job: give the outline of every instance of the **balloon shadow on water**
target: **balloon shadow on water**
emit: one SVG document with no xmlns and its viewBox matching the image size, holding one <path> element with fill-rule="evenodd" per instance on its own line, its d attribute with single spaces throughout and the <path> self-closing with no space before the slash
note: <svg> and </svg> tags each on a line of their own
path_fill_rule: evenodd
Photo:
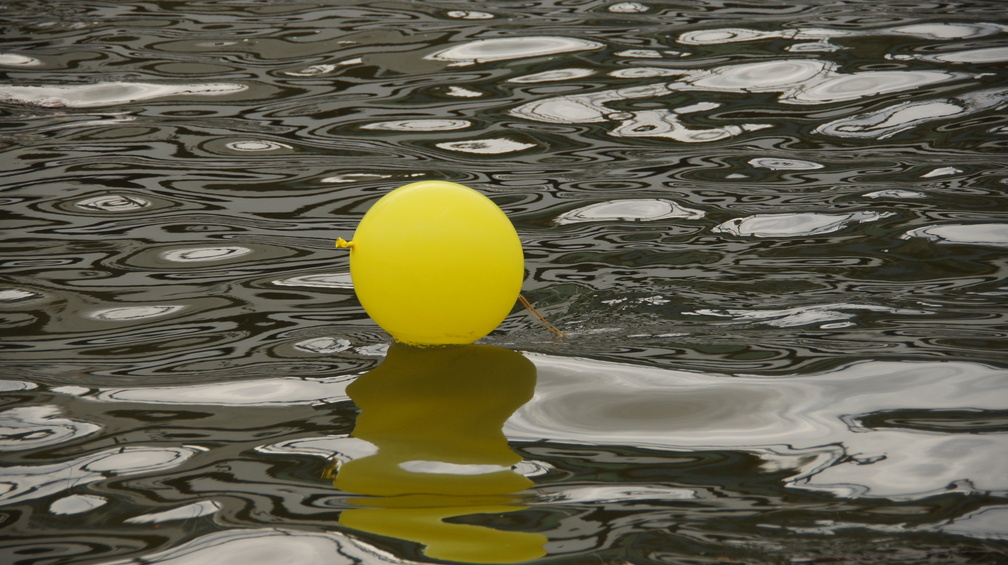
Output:
<svg viewBox="0 0 1008 565">
<path fill-rule="evenodd" d="M 342 491 L 368 496 L 352 499 L 355 508 L 343 511 L 338 522 L 351 529 L 423 544 L 423 553 L 430 558 L 467 563 L 516 563 L 544 556 L 547 537 L 537 533 L 503 530 L 469 524 L 445 522 L 451 518 L 482 514 L 502 514 L 526 509 L 520 494 L 534 483 L 513 469 L 523 459 L 511 449 L 501 428 L 512 413 L 532 398 L 536 381 L 536 366 L 517 352 L 493 346 L 475 345 L 428 348 L 417 348 L 394 343 L 382 364 L 352 382 L 346 391 L 361 410 L 352 435 L 373 445 L 374 453 L 328 468 L 325 475 Z"/>
</svg>

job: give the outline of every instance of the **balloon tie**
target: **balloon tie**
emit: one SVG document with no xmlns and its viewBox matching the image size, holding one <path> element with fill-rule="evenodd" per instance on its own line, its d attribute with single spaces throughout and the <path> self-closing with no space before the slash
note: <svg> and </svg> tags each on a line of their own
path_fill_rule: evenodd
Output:
<svg viewBox="0 0 1008 565">
<path fill-rule="evenodd" d="M 519 294 L 518 299 L 529 312 L 556 337 L 568 338 L 568 334 L 557 328 L 548 321 L 523 295 Z"/>
<path fill-rule="evenodd" d="M 342 238 L 337 238 L 335 245 L 336 248 L 351 248 L 351 249 L 355 247 L 355 243 L 352 241 L 347 241 Z"/>
</svg>

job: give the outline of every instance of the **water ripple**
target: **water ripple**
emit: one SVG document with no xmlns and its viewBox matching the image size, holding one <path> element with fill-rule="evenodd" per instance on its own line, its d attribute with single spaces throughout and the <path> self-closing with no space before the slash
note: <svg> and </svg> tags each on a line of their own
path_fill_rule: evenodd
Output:
<svg viewBox="0 0 1008 565">
<path fill-rule="evenodd" d="M 531 36 L 518 38 L 483 39 L 447 48 L 431 54 L 426 58 L 442 61 L 446 61 L 456 65 L 465 65 L 531 57 L 538 57 L 563 53 L 601 49 L 603 44 L 593 41 L 575 38 L 554 36 Z"/>
<path fill-rule="evenodd" d="M 280 565 L 294 561 L 301 563 L 356 563 L 360 562 L 398 564 L 413 563 L 374 549 L 363 542 L 336 532 L 317 532 L 276 528 L 260 528 L 256 529 L 231 529 L 205 535 L 171 549 L 147 554 L 143 560 L 170 565 L 181 565 L 187 563 L 202 563 L 239 564 L 251 561 L 265 565 Z M 104 565 L 130 565 L 134 560 L 109 561 Z"/>
<path fill-rule="evenodd" d="M 222 83 L 178 85 L 117 82 L 101 84 L 89 84 L 74 86 L 24 86 L 0 85 L 0 101 L 11 103 L 26 104 L 43 107 L 89 107 L 114 105 L 166 97 L 183 96 L 213 96 L 233 94 L 246 90 L 246 85 Z"/>
<path fill-rule="evenodd" d="M 958 436 L 922 435 L 909 430 L 881 430 L 866 434 L 848 427 L 848 413 L 871 413 L 893 406 L 930 410 L 971 406 L 979 409 L 1000 410 L 1002 398 L 992 398 L 988 392 L 1007 376 L 1004 371 L 980 365 L 941 362 L 927 363 L 858 363 L 833 371 L 779 380 L 740 376 L 728 380 L 716 375 L 652 369 L 538 355 L 533 358 L 540 372 L 537 396 L 506 423 L 508 436 L 529 440 L 543 438 L 576 444 L 653 446 L 665 449 L 745 447 L 793 472 L 791 486 L 853 495 L 916 499 L 928 497 L 964 480 L 973 488 L 1008 493 L 1003 466 L 989 467 L 983 451 L 1004 449 L 1005 434 L 974 436 L 960 445 Z M 952 449 L 957 456 L 949 460 L 937 454 Z M 937 456 L 948 464 L 939 470 L 932 463 Z M 585 376 L 605 374 L 606 378 L 591 380 Z"/>
<path fill-rule="evenodd" d="M 122 389 L 102 389 L 94 395 L 95 400 L 152 404 L 179 404 L 199 406 L 209 405 L 222 406 L 282 406 L 306 404 L 330 403 L 346 400 L 345 387 L 349 380 L 346 376 L 327 379 L 290 379 L 281 378 L 264 380 L 189 386 Z"/>
<path fill-rule="evenodd" d="M 99 432 L 100 426 L 90 423 L 71 420 L 63 416 L 57 407 L 49 405 L 14 407 L 0 413 L 0 447 L 6 451 L 33 449 L 62 443 Z"/>
<path fill-rule="evenodd" d="M 761 214 L 730 220 L 712 228 L 713 232 L 745 237 L 771 238 L 776 237 L 805 237 L 836 232 L 844 229 L 853 224 L 872 222 L 896 215 L 892 212 L 861 211 L 843 214 L 809 213 L 779 214 Z"/>
<path fill-rule="evenodd" d="M 1001 88 L 974 91 L 958 97 L 943 99 L 903 102 L 877 110 L 831 121 L 817 127 L 815 132 L 846 138 L 857 138 L 886 139 L 902 132 L 933 121 L 965 116 L 1003 105 L 1008 99 L 1008 89 Z"/>
<path fill-rule="evenodd" d="M 137 446 L 127 446 L 109 449 L 58 464 L 19 466 L 7 466 L 0 477 L 0 484 L 7 488 L 0 494 L 0 503 L 9 504 L 45 497 L 62 492 L 69 486 L 82 485 L 106 479 L 109 473 L 125 476 L 163 471 L 180 465 L 202 450 L 190 447 L 165 448 Z"/>
<path fill-rule="evenodd" d="M 928 226 L 911 230 L 902 235 L 902 239 L 920 238 L 942 244 L 974 245 L 1000 247 L 1008 247 L 1008 224 L 971 224 L 967 225 L 950 225 Z"/>
<path fill-rule="evenodd" d="M 162 523 L 177 520 L 189 520 L 203 516 L 211 515 L 217 512 L 221 509 L 221 505 L 214 501 L 203 501 L 175 508 L 170 510 L 132 517 L 125 520 L 124 523 L 133 524 Z"/>
<path fill-rule="evenodd" d="M 642 199 L 638 200 L 617 200 L 599 203 L 583 207 L 563 213 L 553 221 L 558 224 L 562 225 L 586 222 L 619 220 L 626 221 L 654 221 L 668 219 L 688 219 L 695 220 L 704 217 L 703 211 L 684 207 L 673 201 L 660 199 Z"/>
<path fill-rule="evenodd" d="M 1004 8 L 996 2 L 891 3 L 868 14 L 865 3 L 723 2 L 371 3 L 322 7 L 305 3 L 191 2 L 184 5 L 10 0 L 4 19 L 0 200 L 5 214 L 0 302 L 5 378 L 0 430 L 7 457 L 0 561 L 173 562 L 419 562 L 417 543 L 342 529 L 341 513 L 368 503 L 334 487 L 325 469 L 366 456 L 374 446 L 350 435 L 359 414 L 345 387 L 384 361 L 390 340 L 362 311 L 353 292 L 347 252 L 332 247 L 389 188 L 423 179 L 467 183 L 500 205 L 521 235 L 528 273 L 522 293 L 569 337 L 557 340 L 519 308 L 485 342 L 528 352 L 541 374 L 535 398 L 506 425 L 517 473 L 534 487 L 505 502 L 519 511 L 469 515 L 450 524 L 542 534 L 552 560 L 576 562 L 690 562 L 727 554 L 740 561 L 878 562 L 881 539 L 895 561 L 998 561 L 1008 490 L 1000 454 L 1005 450 L 1005 163 Z M 484 462 L 418 456 L 402 459 L 412 471 L 482 472 Z"/>
</svg>

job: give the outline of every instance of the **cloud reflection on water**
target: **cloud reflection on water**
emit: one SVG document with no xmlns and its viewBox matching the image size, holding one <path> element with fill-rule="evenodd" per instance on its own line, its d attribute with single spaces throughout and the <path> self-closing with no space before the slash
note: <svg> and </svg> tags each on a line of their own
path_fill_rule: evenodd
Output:
<svg viewBox="0 0 1008 565">
<path fill-rule="evenodd" d="M 922 415 L 946 410 L 990 411 L 1002 410 L 1008 401 L 1008 372 L 978 364 L 959 362 L 862 362 L 826 372 L 780 378 L 719 375 L 534 355 L 540 378 L 536 397 L 510 419 L 504 429 L 512 440 L 529 441 L 546 436 L 553 441 L 602 445 L 630 445 L 671 450 L 722 449 L 751 451 L 780 467 L 795 469 L 790 487 L 827 491 L 846 497 L 885 497 L 900 500 L 924 498 L 941 492 L 1008 492 L 1008 461 L 990 456 L 1008 450 L 1008 433 L 927 433 L 899 427 L 869 430 L 851 423 L 853 417 L 897 410 L 919 411 Z"/>
</svg>

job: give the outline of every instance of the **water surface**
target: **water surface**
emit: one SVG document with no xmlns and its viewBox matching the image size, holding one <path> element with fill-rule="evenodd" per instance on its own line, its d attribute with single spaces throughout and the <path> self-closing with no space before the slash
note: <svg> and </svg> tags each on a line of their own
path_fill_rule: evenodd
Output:
<svg viewBox="0 0 1008 565">
<path fill-rule="evenodd" d="M 0 378 L 0 561 L 7 563 L 426 563 L 444 560 L 561 563 L 996 563 L 1008 560 L 1008 370 L 1006 317 L 1008 30 L 1002 2 L 626 2 L 581 0 L 417 3 L 81 2 L 10 2 L 0 8 L 0 185 L 4 219 L 0 279 L 4 371 Z M 379 197 L 400 184 L 425 179 L 458 181 L 478 189 L 506 210 L 527 252 L 524 294 L 569 337 L 558 341 L 519 308 L 476 349 L 409 358 L 367 318 L 353 294 L 346 253 L 332 247 Z M 431 385 L 416 394 L 400 394 L 418 381 Z"/>
</svg>

